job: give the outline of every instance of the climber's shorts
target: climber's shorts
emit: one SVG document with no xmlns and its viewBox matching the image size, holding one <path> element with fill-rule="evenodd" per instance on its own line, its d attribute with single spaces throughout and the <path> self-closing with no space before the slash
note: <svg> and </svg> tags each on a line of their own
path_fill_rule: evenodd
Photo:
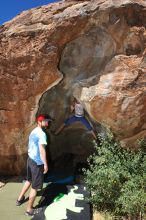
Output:
<svg viewBox="0 0 146 220">
<path fill-rule="evenodd" d="M 81 122 L 83 125 L 84 123 L 84 125 L 89 131 L 93 130 L 93 129 L 87 119 L 83 116 L 78 117 L 74 115 L 75 116 L 72 116 L 68 118 L 64 121 L 64 123 L 66 126 L 71 124 L 75 122 Z"/>
</svg>

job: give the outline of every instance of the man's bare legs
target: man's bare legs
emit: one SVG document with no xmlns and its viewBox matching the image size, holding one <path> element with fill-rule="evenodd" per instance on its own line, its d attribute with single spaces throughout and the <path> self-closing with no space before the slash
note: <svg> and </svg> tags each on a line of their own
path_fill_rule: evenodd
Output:
<svg viewBox="0 0 146 220">
<path fill-rule="evenodd" d="M 29 196 L 29 199 L 27 208 L 27 212 L 32 212 L 33 208 L 33 205 L 37 194 L 37 190 L 32 188 L 31 188 Z"/>
<path fill-rule="evenodd" d="M 27 180 L 24 184 L 24 185 L 19 195 L 18 200 L 19 201 L 21 201 L 25 194 L 28 190 L 30 187 L 31 183 L 28 181 Z"/>
<path fill-rule="evenodd" d="M 29 194 L 29 198 L 28 205 L 26 211 L 31 213 L 33 209 L 33 205 L 37 194 L 37 190 L 32 188 L 31 189 Z M 19 195 L 18 200 L 19 201 L 21 201 L 23 198 L 25 194 L 28 190 L 30 188 L 31 184 L 29 181 L 26 181 Z"/>
<path fill-rule="evenodd" d="M 65 125 L 64 123 L 53 133 L 56 135 L 57 135 L 64 129 Z"/>
</svg>

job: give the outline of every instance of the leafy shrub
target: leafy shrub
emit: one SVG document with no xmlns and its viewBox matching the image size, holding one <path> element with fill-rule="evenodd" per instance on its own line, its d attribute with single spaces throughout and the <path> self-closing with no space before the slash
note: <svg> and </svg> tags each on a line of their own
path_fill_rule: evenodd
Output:
<svg viewBox="0 0 146 220">
<path fill-rule="evenodd" d="M 99 135 L 100 143 L 98 147 L 95 142 L 96 153 L 88 158 L 89 169 L 84 170 L 85 178 L 85 182 L 88 189 L 91 193 L 89 200 L 92 203 L 93 207 L 100 211 L 110 212 L 111 213 L 124 216 L 138 216 L 139 213 L 144 214 L 146 207 L 146 159 L 145 148 L 146 144 L 145 141 L 141 141 L 139 149 L 137 152 L 127 149 L 122 148 L 119 143 L 115 141 L 112 133 L 108 130 L 106 135 Z"/>
</svg>

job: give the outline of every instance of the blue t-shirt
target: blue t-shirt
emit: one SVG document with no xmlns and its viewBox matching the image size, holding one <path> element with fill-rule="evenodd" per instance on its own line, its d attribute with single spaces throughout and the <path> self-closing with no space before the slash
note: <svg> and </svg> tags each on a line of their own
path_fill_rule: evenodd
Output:
<svg viewBox="0 0 146 220">
<path fill-rule="evenodd" d="M 42 159 L 41 161 L 39 146 L 42 145 L 47 145 L 47 138 L 45 132 L 39 127 L 35 127 L 37 128 L 33 129 L 29 136 L 28 151 L 28 153 L 29 157 L 37 163 L 37 165 L 42 165 L 43 163 Z"/>
</svg>

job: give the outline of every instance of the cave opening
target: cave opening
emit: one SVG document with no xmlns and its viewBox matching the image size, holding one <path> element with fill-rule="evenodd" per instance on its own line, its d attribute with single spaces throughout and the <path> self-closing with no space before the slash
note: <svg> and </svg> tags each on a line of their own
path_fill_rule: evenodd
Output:
<svg viewBox="0 0 146 220">
<path fill-rule="evenodd" d="M 60 83 L 43 94 L 40 100 L 38 113 L 49 114 L 54 120 L 52 123 L 50 130 L 55 130 L 62 124 L 64 120 L 70 116 L 70 104 L 72 101 L 73 97 L 78 98 L 84 106 L 80 96 L 82 88 L 86 87 L 88 88 L 97 84 L 101 76 L 106 65 L 111 61 L 114 56 L 119 55 L 129 56 L 138 55 L 143 52 L 143 29 L 140 27 L 127 27 L 124 20 L 120 18 L 119 22 L 123 22 L 127 30 L 127 34 L 121 32 L 121 45 L 119 45 L 119 37 L 117 42 L 115 37 L 113 37 L 111 30 L 106 28 L 103 26 L 91 28 L 88 32 L 81 36 L 66 44 L 62 52 L 58 68 L 63 75 L 63 79 Z M 48 131 L 48 138 L 50 142 L 49 147 L 48 155 L 51 166 L 50 169 L 74 169 L 77 167 L 87 165 L 87 159 L 94 151 L 93 138 L 82 124 L 77 122 L 67 127 L 57 136 L 52 135 L 50 131 Z M 88 118 L 97 132 L 99 128 L 97 124 L 91 119 L 87 113 Z M 117 31 L 115 36 L 119 34 Z M 114 28 L 117 28 L 117 24 Z"/>
<path fill-rule="evenodd" d="M 81 171 L 81 168 L 87 166 L 87 159 L 94 151 L 93 137 L 81 122 L 77 122 L 67 127 L 57 136 L 52 135 L 51 130 L 55 130 L 61 125 L 63 121 L 71 115 L 70 110 L 70 105 L 74 96 L 80 100 L 79 93 L 78 91 L 83 87 L 87 87 L 93 85 L 98 82 L 101 70 L 102 70 L 110 59 L 114 56 L 115 52 L 115 45 L 112 38 L 108 34 L 106 30 L 102 28 L 94 28 L 84 35 L 80 36 L 66 45 L 61 55 L 60 63 L 58 67 L 59 71 L 64 75 L 63 79 L 60 83 L 43 94 L 40 100 L 39 105 L 38 113 L 47 114 L 54 119 L 51 124 L 51 128 L 47 130 L 49 140 L 48 149 L 47 155 L 51 170 L 56 169 L 68 170 L 75 172 Z M 98 127 L 86 112 L 86 116 L 91 124 L 96 131 Z"/>
</svg>

